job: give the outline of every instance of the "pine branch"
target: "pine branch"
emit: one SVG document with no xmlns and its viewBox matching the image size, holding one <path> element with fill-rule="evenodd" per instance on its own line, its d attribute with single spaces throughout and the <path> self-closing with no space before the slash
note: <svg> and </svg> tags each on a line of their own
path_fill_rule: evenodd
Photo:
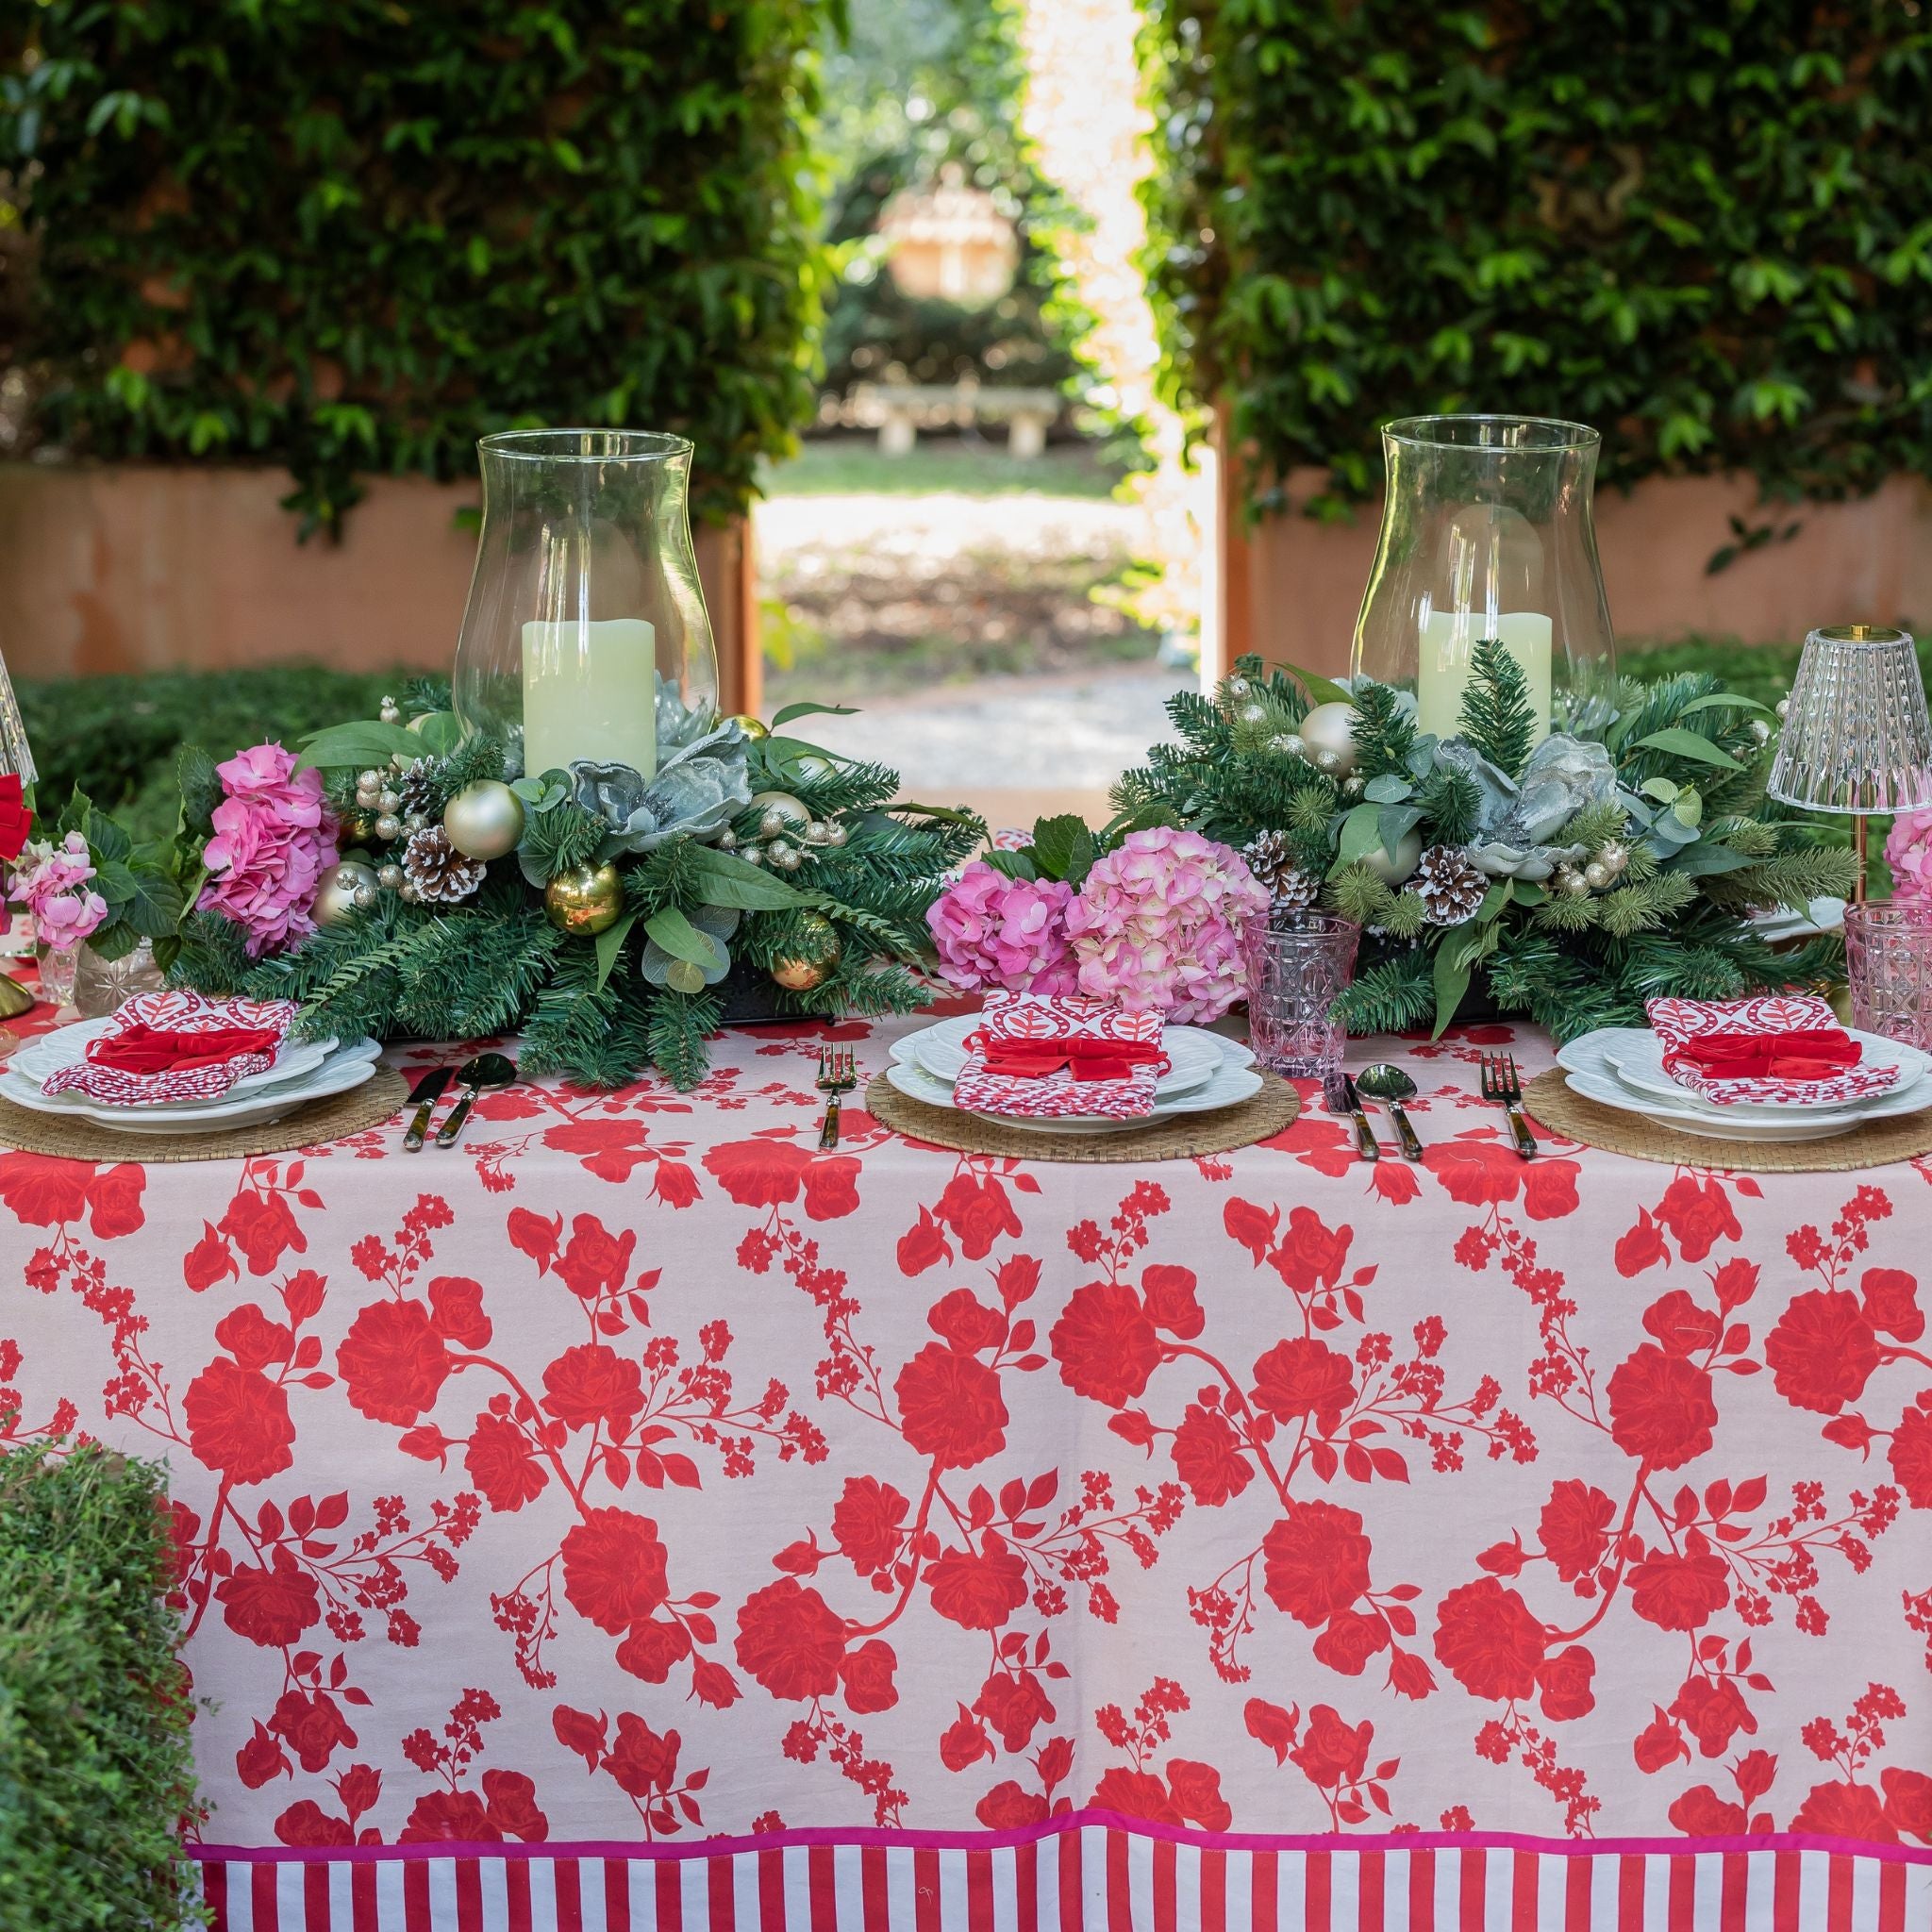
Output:
<svg viewBox="0 0 1932 1932">
<path fill-rule="evenodd" d="M 1369 967 L 1345 988 L 1331 1009 L 1334 1016 L 1354 1035 L 1403 1031 L 1420 1024 L 1434 1011 L 1433 953 L 1426 947 L 1418 946 L 1401 951 Z"/>
<path fill-rule="evenodd" d="M 1481 813 L 1481 793 L 1472 778 L 1450 765 L 1437 765 L 1419 787 L 1414 800 L 1424 813 L 1423 823 L 1430 829 L 1430 842 L 1458 846 L 1469 843 L 1475 836 Z"/>
<path fill-rule="evenodd" d="M 708 1039 L 718 1030 L 722 1021 L 723 1001 L 713 992 L 687 996 L 669 990 L 658 990 L 649 1001 L 646 1043 L 650 1058 L 674 1087 L 684 1092 L 697 1086 L 708 1070 Z"/>
<path fill-rule="evenodd" d="M 1482 756 L 1511 778 L 1519 775 L 1538 738 L 1538 724 L 1529 703 L 1526 678 L 1521 665 L 1497 639 L 1479 640 L 1473 648 L 1471 679 L 1465 691 L 1460 712 L 1461 733 Z"/>
<path fill-rule="evenodd" d="M 1352 726 L 1356 774 L 1366 780 L 1384 774 L 1408 775 L 1407 760 L 1416 736 L 1415 722 L 1391 687 L 1364 680 L 1354 694 L 1357 714 Z"/>
<path fill-rule="evenodd" d="M 550 881 L 561 874 L 592 863 L 609 829 L 603 820 L 567 797 L 545 811 L 528 811 L 518 850 L 520 858 L 538 877 Z"/>
</svg>

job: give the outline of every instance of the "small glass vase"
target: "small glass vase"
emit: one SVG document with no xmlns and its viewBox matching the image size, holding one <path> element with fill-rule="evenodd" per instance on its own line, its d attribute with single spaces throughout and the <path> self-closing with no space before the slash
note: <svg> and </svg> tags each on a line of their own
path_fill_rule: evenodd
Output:
<svg viewBox="0 0 1932 1932">
<path fill-rule="evenodd" d="M 452 701 L 466 727 L 502 738 L 521 770 L 532 774 L 583 761 L 622 766 L 650 777 L 662 756 L 704 733 L 715 717 L 719 683 L 715 645 L 700 586 L 686 508 L 692 444 L 678 437 L 636 431 L 565 428 L 485 436 L 479 442 L 484 508 L 477 554 L 456 657 Z"/>
<path fill-rule="evenodd" d="M 73 1007 L 79 951 L 78 946 L 64 949 L 43 948 L 40 956 L 38 969 L 39 990 L 42 1000 L 60 1010 Z"/>
<path fill-rule="evenodd" d="M 1351 671 L 1416 695 L 1421 729 L 1445 738 L 1457 734 L 1474 645 L 1496 639 L 1523 667 L 1541 738 L 1554 728 L 1588 730 L 1607 721 L 1614 691 L 1614 641 L 1593 529 L 1591 499 L 1601 436 L 1585 425 L 1552 419 L 1452 415 L 1397 420 L 1382 430 L 1387 479 L 1378 543 L 1355 633 Z"/>
<path fill-rule="evenodd" d="M 1361 930 L 1360 925 L 1333 914 L 1301 910 L 1279 912 L 1267 922 L 1254 921 L 1245 934 L 1250 1043 L 1258 1060 L 1284 1076 L 1322 1079 L 1340 1069 L 1345 1046 L 1345 1028 L 1332 1017 L 1333 1006 L 1352 978 Z"/>
<path fill-rule="evenodd" d="M 1844 932 L 1853 1025 L 1858 1029 L 1932 1052 L 1932 904 L 1897 900 L 1876 904 L 1854 903 L 1845 907 Z"/>
<path fill-rule="evenodd" d="M 78 948 L 72 992 L 73 1005 L 83 1019 L 106 1018 L 135 994 L 161 990 L 166 978 L 156 963 L 150 942 L 142 939 L 127 952 L 109 961 L 84 943 Z"/>
</svg>

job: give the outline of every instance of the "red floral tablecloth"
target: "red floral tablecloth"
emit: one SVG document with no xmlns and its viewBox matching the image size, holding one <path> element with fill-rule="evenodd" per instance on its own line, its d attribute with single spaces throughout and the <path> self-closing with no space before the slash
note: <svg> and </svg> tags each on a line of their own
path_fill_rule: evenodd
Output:
<svg viewBox="0 0 1932 1932">
<path fill-rule="evenodd" d="M 195 1687 L 209 1899 L 227 1926 L 616 1924 L 1019 1932 L 1073 1916 L 1127 1925 L 1932 1924 L 1932 1368 L 1922 1302 L 1932 1166 L 1759 1179 L 1674 1170 L 1557 1144 L 1524 1166 L 1473 1093 L 1474 1043 L 1381 1044 L 1416 1073 L 1427 1166 L 1357 1164 L 1345 1128 L 1317 1110 L 1265 1146 L 1152 1167 L 1039 1165 L 914 1147 L 848 1107 L 843 1146 L 817 1152 L 816 1032 L 727 1038 L 702 1091 L 596 1096 L 543 1084 L 487 1096 L 460 1149 L 405 1156 L 394 1126 L 299 1156 L 142 1169 L 0 1155 L 0 1410 L 13 1438 L 78 1429 L 169 1459 Z M 882 1064 L 886 1033 L 851 1027 L 863 1067 Z M 1548 1047 L 1515 1038 L 1526 1077 Z"/>
</svg>

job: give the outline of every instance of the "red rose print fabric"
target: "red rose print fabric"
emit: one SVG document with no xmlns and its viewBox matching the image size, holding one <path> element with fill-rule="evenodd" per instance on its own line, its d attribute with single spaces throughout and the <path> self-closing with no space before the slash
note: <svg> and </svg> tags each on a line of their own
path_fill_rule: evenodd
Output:
<svg viewBox="0 0 1932 1932">
<path fill-rule="evenodd" d="M 404 1158 L 392 1127 L 292 1156 L 148 1169 L 0 1153 L 0 1428 L 10 1441 L 81 1431 L 167 1460 L 209 1843 L 305 1852 L 415 1845 L 653 1844 L 824 1825 L 1014 1832 L 1096 1807 L 1163 1830 L 1737 1840 L 1790 1831 L 1889 1847 L 1932 1847 L 1932 1353 L 1925 1345 L 1932 1165 L 1759 1180 L 1624 1160 L 1555 1141 L 1524 1165 L 1474 1095 L 1477 1041 L 1374 1046 L 1414 1072 L 1426 1161 L 1365 1167 L 1319 1108 L 1263 1146 L 1158 1166 L 1048 1166 L 913 1146 L 850 1108 L 839 1149 L 817 1149 L 819 1028 L 731 1035 L 695 1094 L 648 1083 L 610 1097 L 541 1082 L 486 1095 L 459 1150 Z M 838 1028 L 876 1070 L 891 1029 Z M 1532 1071 L 1547 1042 L 1508 1041 Z"/>
</svg>

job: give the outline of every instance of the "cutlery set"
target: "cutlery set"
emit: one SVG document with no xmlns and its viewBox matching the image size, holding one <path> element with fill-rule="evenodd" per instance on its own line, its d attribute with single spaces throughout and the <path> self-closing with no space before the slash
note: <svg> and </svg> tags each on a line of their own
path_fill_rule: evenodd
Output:
<svg viewBox="0 0 1932 1932">
<path fill-rule="evenodd" d="M 455 1070 L 445 1064 L 428 1070 L 420 1076 L 408 1095 L 407 1104 L 415 1109 L 402 1144 L 407 1152 L 420 1151 L 425 1142 L 435 1108 L 453 1082 L 462 1087 L 462 1093 L 434 1136 L 438 1147 L 455 1145 L 481 1091 L 514 1084 L 517 1072 L 514 1062 L 500 1053 L 485 1053 L 473 1058 Z"/>
<path fill-rule="evenodd" d="M 1404 1070 L 1387 1063 L 1378 1063 L 1364 1070 L 1359 1080 L 1339 1069 L 1324 1080 L 1324 1104 L 1330 1113 L 1352 1119 L 1358 1158 L 1373 1163 L 1380 1158 L 1380 1149 L 1362 1100 L 1364 1093 L 1385 1105 L 1406 1158 L 1419 1163 L 1424 1158 L 1423 1144 L 1402 1104 L 1418 1092 L 1414 1081 Z M 1482 1099 L 1504 1109 L 1516 1153 L 1525 1160 L 1535 1158 L 1539 1150 L 1524 1111 L 1522 1089 L 1512 1055 L 1484 1055 L 1480 1063 L 1480 1091 Z"/>
</svg>

